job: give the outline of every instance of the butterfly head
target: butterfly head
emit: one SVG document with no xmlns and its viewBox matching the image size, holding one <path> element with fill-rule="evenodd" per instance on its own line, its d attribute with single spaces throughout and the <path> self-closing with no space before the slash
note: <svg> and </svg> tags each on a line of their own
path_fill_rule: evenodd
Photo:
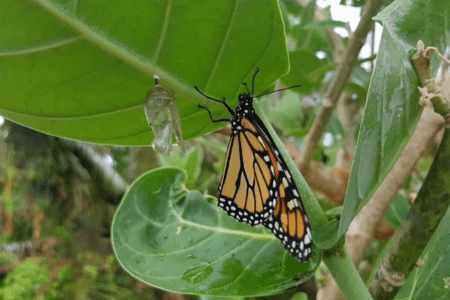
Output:
<svg viewBox="0 0 450 300">
<path fill-rule="evenodd" d="M 252 106 L 253 100 L 253 98 L 251 94 L 249 93 L 243 93 L 239 95 L 238 99 L 241 106 Z"/>
<path fill-rule="evenodd" d="M 242 118 L 243 117 L 252 115 L 254 111 L 253 108 L 253 98 L 250 93 L 243 93 L 238 96 L 239 101 L 239 105 L 236 109 L 236 115 L 237 115 Z"/>
</svg>

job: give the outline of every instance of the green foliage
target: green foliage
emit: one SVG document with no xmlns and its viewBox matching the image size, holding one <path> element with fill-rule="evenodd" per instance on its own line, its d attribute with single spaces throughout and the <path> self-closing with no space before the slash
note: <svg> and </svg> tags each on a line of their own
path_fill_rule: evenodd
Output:
<svg viewBox="0 0 450 300">
<path fill-rule="evenodd" d="M 145 119 L 142 104 L 148 91 L 153 85 L 153 75 L 159 75 L 161 84 L 173 92 L 179 108 L 184 138 L 189 139 L 216 129 L 224 124 L 211 124 L 208 115 L 197 108 L 197 104 L 206 100 L 194 90 L 194 85 L 214 97 L 227 97 L 233 107 L 237 102 L 237 94 L 242 91 L 242 82 L 249 81 L 256 67 L 260 67 L 256 90 L 260 92 L 288 70 L 288 60 L 283 25 L 277 2 L 273 0 L 260 0 L 257 5 L 247 1 L 118 1 L 108 2 L 107 6 L 96 0 L 85 2 L 76 8 L 66 3 L 54 0 L 6 0 L 0 2 L 0 31 L 8 35 L 0 41 L 2 73 L 0 83 L 0 114 L 16 122 L 53 135 L 97 143 L 121 145 L 146 145 L 154 138 Z M 213 112 L 223 114 L 222 106 L 210 105 Z"/>
<path fill-rule="evenodd" d="M 44 299 L 58 299 L 53 297 L 54 293 L 51 286 L 51 276 L 48 261 L 40 258 L 28 258 L 11 272 L 10 271 L 4 281 L 4 287 L 0 289 L 0 294 L 4 300 L 11 300 L 30 299 L 35 296 L 37 292 L 43 293 L 46 295 Z"/>
<path fill-rule="evenodd" d="M 128 299 L 132 298 L 147 299 L 153 299 L 153 295 L 136 290 L 133 287 L 134 282 L 120 268 L 115 258 L 111 255 L 106 257 L 94 252 L 79 253 L 75 260 L 61 260 L 50 258 L 42 258 L 34 257 L 26 259 L 9 272 L 0 286 L 0 299 L 4 300 L 27 299 L 41 300 L 64 299 L 82 299 L 86 298 L 93 299 Z"/>
<path fill-rule="evenodd" d="M 180 168 L 186 171 L 187 174 L 186 185 L 189 188 L 194 188 L 201 171 L 201 167 L 203 159 L 203 151 L 201 147 L 198 146 L 189 148 L 186 153 L 182 153 L 179 151 L 173 151 L 167 156 L 162 155 L 158 155 L 160 161 L 162 166 L 168 166 Z"/>
<path fill-rule="evenodd" d="M 281 243 L 269 232 L 261 226 L 251 227 L 228 217 L 226 213 L 207 201 L 196 191 L 186 191 L 183 187 L 183 182 L 187 175 L 179 169 L 171 168 L 161 168 L 145 174 L 138 179 L 128 191 L 116 213 L 112 227 L 112 240 L 115 252 L 122 266 L 135 277 L 147 283 L 162 289 L 182 293 L 222 296 L 252 296 L 273 294 L 296 285 L 310 276 L 317 267 L 320 259 L 318 252 L 314 252 L 311 260 L 306 263 L 301 263 L 285 251 Z"/>
</svg>

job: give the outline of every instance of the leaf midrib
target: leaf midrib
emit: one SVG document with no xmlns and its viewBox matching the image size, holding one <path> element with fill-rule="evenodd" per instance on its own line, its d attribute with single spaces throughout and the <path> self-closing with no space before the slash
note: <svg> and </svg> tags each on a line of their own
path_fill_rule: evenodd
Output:
<svg viewBox="0 0 450 300">
<path fill-rule="evenodd" d="M 102 49 L 114 56 L 122 60 L 150 77 L 157 73 L 161 77 L 166 79 L 168 84 L 174 87 L 193 98 L 200 98 L 193 87 L 188 86 L 174 76 L 166 72 L 144 57 L 139 55 L 114 41 L 110 40 L 99 32 L 90 27 L 80 20 L 74 15 L 68 14 L 66 10 L 60 5 L 53 3 L 48 0 L 31 0 L 45 10 L 56 17 L 87 40 Z"/>
</svg>

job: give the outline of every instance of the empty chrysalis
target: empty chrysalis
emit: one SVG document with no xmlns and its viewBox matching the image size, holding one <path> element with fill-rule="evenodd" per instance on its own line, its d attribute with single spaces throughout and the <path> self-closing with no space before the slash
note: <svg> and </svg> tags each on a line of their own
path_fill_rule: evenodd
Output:
<svg viewBox="0 0 450 300">
<path fill-rule="evenodd" d="M 147 95 L 146 100 L 143 105 L 144 110 L 147 121 L 154 134 L 152 145 L 155 151 L 164 155 L 168 155 L 172 151 L 173 133 L 175 133 L 178 144 L 184 153 L 184 143 L 181 132 L 181 125 L 178 109 L 172 93 L 163 86 L 159 84 L 159 77 L 154 75 L 155 84 L 151 89 Z"/>
</svg>

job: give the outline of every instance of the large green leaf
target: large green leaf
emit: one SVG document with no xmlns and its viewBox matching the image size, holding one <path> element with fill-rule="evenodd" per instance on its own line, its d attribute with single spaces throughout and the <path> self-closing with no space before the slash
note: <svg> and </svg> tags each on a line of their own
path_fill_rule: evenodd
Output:
<svg viewBox="0 0 450 300">
<path fill-rule="evenodd" d="M 444 300 L 450 298 L 450 236 L 448 230 L 450 227 L 450 210 L 448 210 L 426 247 L 421 255 L 420 261 L 422 265 L 414 269 L 412 273 L 410 274 L 406 283 L 399 291 L 395 299 L 415 299 L 419 300 L 423 299 Z"/>
<path fill-rule="evenodd" d="M 419 83 L 409 59 L 420 38 L 428 46 L 434 46 L 444 50 L 450 43 L 450 2 L 446 0 L 397 0 L 385 9 L 376 18 L 384 25 L 376 66 L 372 77 L 363 119 L 360 130 L 356 150 L 339 230 L 339 237 L 345 233 L 351 221 L 356 214 L 367 202 L 390 170 L 406 144 L 413 131 L 421 113 L 421 108 L 418 103 L 419 96 L 417 88 Z M 439 60 L 432 60 L 432 74 L 436 74 Z"/>
<path fill-rule="evenodd" d="M 162 168 L 150 172 L 139 178 L 128 191 L 116 213 L 112 227 L 112 241 L 116 255 L 123 267 L 135 277 L 151 285 L 167 290 L 183 293 L 222 296 L 252 296 L 273 294 L 295 285 L 308 278 L 318 266 L 321 255 L 315 251 L 311 260 L 306 263 L 300 263 L 287 252 L 277 238 L 263 227 L 251 227 L 233 219 L 215 205 L 207 202 L 198 191 L 188 191 L 182 186 L 186 175 L 182 170 L 174 168 Z"/>
<path fill-rule="evenodd" d="M 288 70 L 288 59 L 282 20 L 276 0 L 261 0 L 256 3 L 244 0 L 224 1 L 192 0 L 143 0 L 139 1 L 99 0 L 74 1 L 62 0 L 1 0 L 0 8 L 0 115 L 24 125 L 53 135 L 97 143 L 132 145 L 148 145 L 154 137 L 145 120 L 142 104 L 153 83 L 153 75 L 159 75 L 161 84 L 173 92 L 179 108 L 184 138 L 188 139 L 218 128 L 224 124 L 211 124 L 206 112 L 197 108 L 197 104 L 206 100 L 193 89 L 195 85 L 213 97 L 228 97 L 232 106 L 237 103 L 237 95 L 243 81 L 250 79 L 257 65 L 262 70 L 258 76 L 256 90 L 261 91 Z M 209 102 L 212 111 L 225 115 L 223 106 Z"/>
</svg>

